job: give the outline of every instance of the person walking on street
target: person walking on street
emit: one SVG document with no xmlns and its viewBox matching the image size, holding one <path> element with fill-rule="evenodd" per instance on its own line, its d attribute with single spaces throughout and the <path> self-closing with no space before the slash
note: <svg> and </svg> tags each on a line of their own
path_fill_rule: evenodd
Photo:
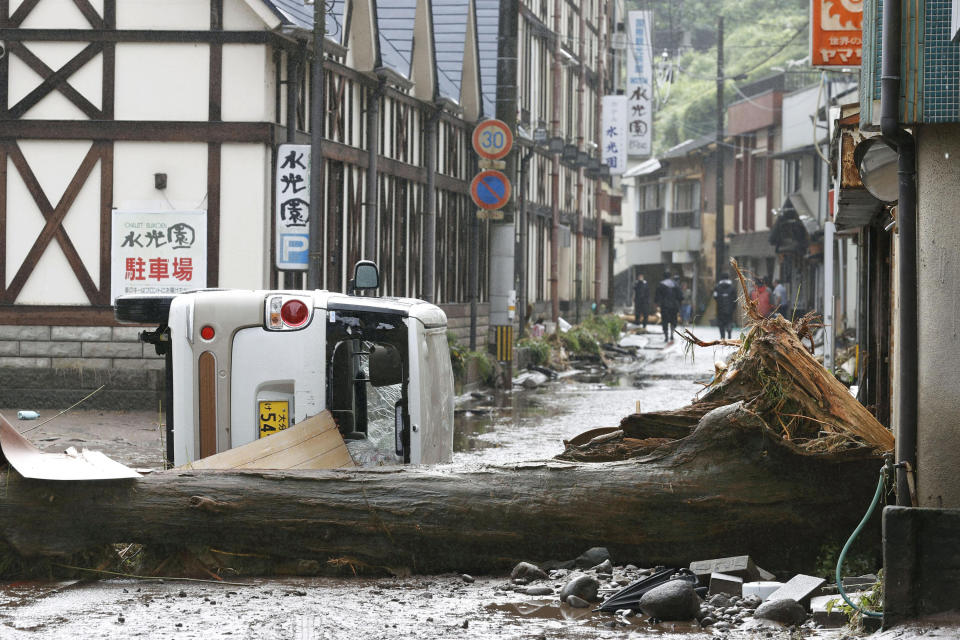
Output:
<svg viewBox="0 0 960 640">
<path fill-rule="evenodd" d="M 785 286 L 779 279 L 774 279 L 774 286 L 772 295 L 773 299 L 773 313 L 783 315 L 788 308 L 787 293 Z"/>
<path fill-rule="evenodd" d="M 715 287 L 713 292 L 713 296 L 716 301 L 717 309 L 717 322 L 720 332 L 720 339 L 732 338 L 733 317 L 736 309 L 736 290 L 727 273 L 721 273 L 720 278 Z"/>
<path fill-rule="evenodd" d="M 681 320 L 684 325 L 690 324 L 692 317 L 692 292 L 687 283 L 684 280 L 680 285 L 682 296 L 682 300 L 680 312 Z"/>
<path fill-rule="evenodd" d="M 750 295 L 751 300 L 756 303 L 757 309 L 760 316 L 765 317 L 769 316 L 772 310 L 770 291 L 766 284 L 765 280 L 761 278 L 756 278 L 754 288 Z"/>
<path fill-rule="evenodd" d="M 649 313 L 649 286 L 645 278 L 643 273 L 638 273 L 633 288 L 633 298 L 635 317 L 635 323 L 641 325 L 645 330 L 647 325 L 647 317 Z"/>
<path fill-rule="evenodd" d="M 663 280 L 657 285 L 654 302 L 659 306 L 664 337 L 666 344 L 672 344 L 677 322 L 677 317 L 682 301 L 682 292 L 673 280 L 669 271 L 665 271 Z"/>
</svg>

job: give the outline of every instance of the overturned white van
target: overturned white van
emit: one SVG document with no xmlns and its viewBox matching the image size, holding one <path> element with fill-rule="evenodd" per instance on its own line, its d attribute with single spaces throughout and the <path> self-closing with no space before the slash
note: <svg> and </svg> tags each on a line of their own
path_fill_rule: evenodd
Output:
<svg viewBox="0 0 960 640">
<path fill-rule="evenodd" d="M 357 464 L 424 464 L 448 462 L 452 456 L 453 428 L 453 377 L 446 333 L 446 315 L 436 306 L 417 299 L 346 295 L 325 291 L 204 290 L 169 296 L 122 296 L 116 300 L 115 313 L 120 322 L 158 323 L 158 329 L 141 333 L 141 339 L 154 345 L 166 359 L 166 458 L 176 467 L 266 437 L 328 408 Z M 357 264 L 357 290 L 375 289 L 379 278 L 371 262 Z"/>
</svg>

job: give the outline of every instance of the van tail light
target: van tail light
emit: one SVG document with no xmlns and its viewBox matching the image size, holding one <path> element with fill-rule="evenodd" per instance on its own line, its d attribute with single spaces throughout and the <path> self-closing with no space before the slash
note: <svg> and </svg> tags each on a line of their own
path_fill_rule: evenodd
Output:
<svg viewBox="0 0 960 640">
<path fill-rule="evenodd" d="M 272 295 L 267 298 L 265 311 L 266 321 L 266 328 L 273 330 L 284 330 L 299 329 L 309 324 L 312 314 L 311 300 L 306 300 L 302 298 L 286 295 Z"/>
<path fill-rule="evenodd" d="M 309 309 L 302 301 L 295 299 L 291 299 L 284 303 L 281 308 L 281 318 L 284 323 L 292 327 L 298 327 L 304 324 L 309 316 Z"/>
</svg>

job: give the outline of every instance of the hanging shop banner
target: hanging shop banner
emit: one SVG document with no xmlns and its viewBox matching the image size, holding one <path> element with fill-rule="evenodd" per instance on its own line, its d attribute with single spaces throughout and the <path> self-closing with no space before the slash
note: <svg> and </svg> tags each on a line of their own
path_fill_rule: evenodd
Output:
<svg viewBox="0 0 960 640">
<path fill-rule="evenodd" d="M 651 156 L 653 75 L 651 32 L 651 26 L 653 18 L 652 11 L 630 11 L 628 17 L 629 30 L 627 39 L 630 56 L 627 72 L 628 123 L 627 142 L 627 153 L 631 156 Z"/>
<path fill-rule="evenodd" d="M 174 294 L 206 287 L 207 261 L 207 244 L 206 239 L 207 211 L 166 211 L 158 212 L 114 210 L 112 216 L 111 251 L 111 298 L 114 302 L 119 295 Z"/>
<path fill-rule="evenodd" d="M 308 270 L 309 254 L 310 169 L 310 145 L 281 144 L 278 148 L 275 188 L 276 202 L 275 222 L 276 232 L 275 263 L 278 270 Z"/>
<path fill-rule="evenodd" d="M 627 160 L 627 97 L 620 95 L 609 95 L 602 98 L 602 106 L 601 157 L 603 163 L 608 166 L 612 175 L 623 174 L 626 168 Z"/>
<path fill-rule="evenodd" d="M 812 67 L 857 67 L 861 65 L 863 0 L 812 0 L 811 31 L 811 55 Z"/>
</svg>

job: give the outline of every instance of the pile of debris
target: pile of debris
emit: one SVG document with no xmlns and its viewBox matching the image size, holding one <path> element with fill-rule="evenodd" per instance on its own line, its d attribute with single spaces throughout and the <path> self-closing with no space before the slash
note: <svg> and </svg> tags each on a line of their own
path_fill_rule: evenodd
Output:
<svg viewBox="0 0 960 640">
<path fill-rule="evenodd" d="M 776 435 L 806 454 L 814 453 L 837 457 L 878 455 L 893 449 L 894 437 L 813 355 L 813 331 L 819 326 L 811 313 L 792 322 L 779 315 L 764 317 L 760 315 L 755 302 L 744 296 L 743 303 L 751 322 L 743 339 L 703 342 L 686 329 L 680 333 L 688 342 L 699 346 L 726 345 L 739 347 L 726 363 L 718 363 L 715 374 L 700 397 L 679 410 L 628 415 L 622 420 L 619 428 L 600 433 L 589 432 L 567 442 L 565 452 L 558 458 L 579 461 L 608 461 L 647 456 L 668 441 L 689 436 L 706 414 L 720 407 L 740 403 L 745 411 L 762 423 L 766 431 Z M 747 284 L 737 270 L 744 291 Z"/>
<path fill-rule="evenodd" d="M 798 574 L 783 582 L 754 563 L 750 556 L 727 557 L 691 562 L 688 567 L 658 567 L 642 569 L 634 565 L 614 566 L 607 548 L 595 546 L 573 561 L 539 565 L 522 561 L 511 571 L 511 585 L 500 587 L 531 598 L 557 597 L 561 606 L 584 609 L 594 607 L 594 612 L 614 614 L 616 623 L 626 626 L 640 617 L 653 624 L 663 621 L 695 621 L 700 628 L 710 627 L 719 632 L 796 627 L 806 630 L 840 627 L 859 619 L 837 594 L 837 587 L 821 577 Z M 879 601 L 880 582 L 876 574 L 843 579 L 843 588 L 862 603 Z"/>
</svg>

